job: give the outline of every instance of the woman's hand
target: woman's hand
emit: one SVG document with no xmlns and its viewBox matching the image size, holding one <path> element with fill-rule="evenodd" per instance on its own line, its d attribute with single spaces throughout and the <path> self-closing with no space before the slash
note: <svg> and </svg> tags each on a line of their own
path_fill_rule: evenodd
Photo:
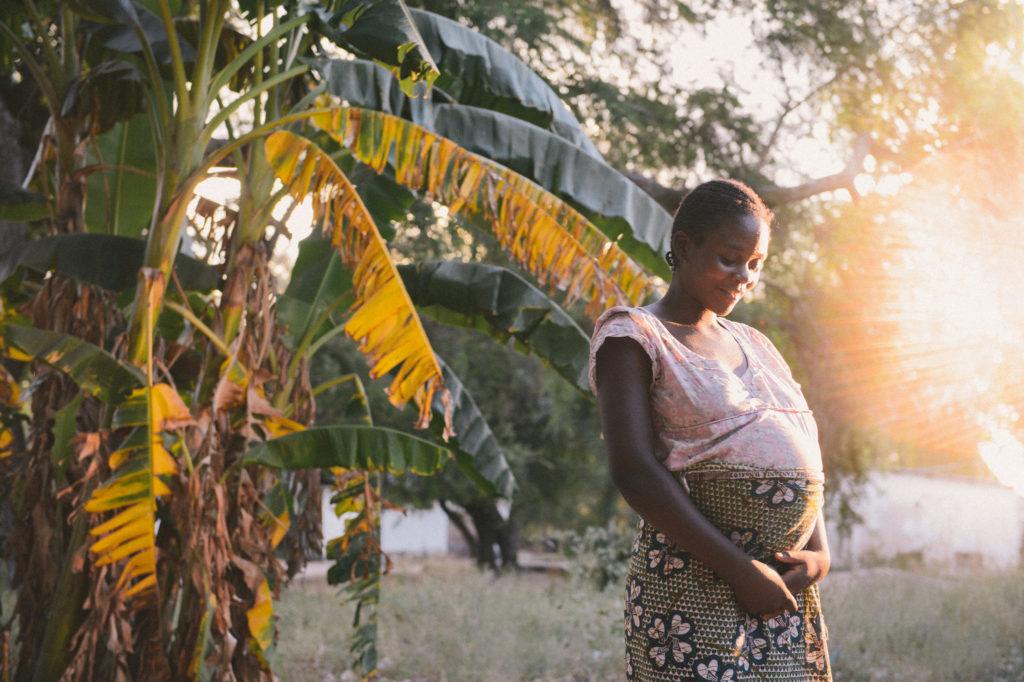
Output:
<svg viewBox="0 0 1024 682">
<path fill-rule="evenodd" d="M 785 611 L 793 611 L 799 608 L 793 593 L 778 572 L 763 562 L 752 559 L 749 563 L 749 570 L 744 572 L 743 577 L 735 581 L 733 587 L 738 604 L 748 613 L 770 618 Z"/>
<path fill-rule="evenodd" d="M 787 566 L 780 576 L 791 593 L 798 594 L 824 578 L 828 573 L 830 566 L 830 559 L 827 551 L 817 550 L 797 550 L 776 553 L 776 559 Z"/>
</svg>

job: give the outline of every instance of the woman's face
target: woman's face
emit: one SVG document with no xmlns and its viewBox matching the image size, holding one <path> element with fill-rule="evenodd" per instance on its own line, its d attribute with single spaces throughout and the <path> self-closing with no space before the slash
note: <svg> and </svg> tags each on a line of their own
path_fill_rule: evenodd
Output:
<svg viewBox="0 0 1024 682">
<path fill-rule="evenodd" d="M 672 247 L 680 263 L 676 276 L 685 290 L 706 309 L 722 316 L 729 314 L 744 294 L 756 286 L 767 254 L 770 236 L 769 226 L 761 220 L 751 215 L 723 218 L 717 227 L 705 234 L 703 239 L 698 245 L 683 232 L 673 234 Z"/>
</svg>

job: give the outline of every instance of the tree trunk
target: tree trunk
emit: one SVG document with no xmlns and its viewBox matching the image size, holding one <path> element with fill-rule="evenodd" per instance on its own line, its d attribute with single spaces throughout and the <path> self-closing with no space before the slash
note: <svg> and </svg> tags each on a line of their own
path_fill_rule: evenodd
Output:
<svg viewBox="0 0 1024 682">
<path fill-rule="evenodd" d="M 476 559 L 479 566 L 497 570 L 497 564 L 495 550 L 498 534 L 498 528 L 503 521 L 495 506 L 484 499 L 476 499 L 464 505 L 475 529 L 477 538 Z"/>
<path fill-rule="evenodd" d="M 518 568 L 518 546 L 520 525 L 514 513 L 510 512 L 509 518 L 500 526 L 498 533 L 498 545 L 501 556 L 501 564 L 503 568 Z"/>
<path fill-rule="evenodd" d="M 478 565 L 495 570 L 517 566 L 518 525 L 511 516 L 508 520 L 504 519 L 498 510 L 496 500 L 489 498 L 477 498 L 466 504 L 465 508 L 473 523 L 478 541 L 476 556 Z M 497 544 L 498 552 L 494 552 Z"/>
<path fill-rule="evenodd" d="M 443 499 L 439 499 L 439 505 L 462 536 L 471 554 L 476 555 L 478 550 L 478 541 L 476 536 L 470 528 L 466 524 L 462 514 L 448 506 L 448 502 Z"/>
</svg>

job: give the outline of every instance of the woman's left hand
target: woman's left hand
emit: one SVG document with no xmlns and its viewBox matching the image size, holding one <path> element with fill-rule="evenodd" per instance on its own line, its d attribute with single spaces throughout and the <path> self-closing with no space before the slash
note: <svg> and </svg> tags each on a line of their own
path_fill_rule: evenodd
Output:
<svg viewBox="0 0 1024 682">
<path fill-rule="evenodd" d="M 796 595 L 821 580 L 827 575 L 830 565 L 830 559 L 827 552 L 818 550 L 794 550 L 792 551 L 778 552 L 774 555 L 778 561 L 787 566 L 780 574 L 785 584 L 792 594 Z"/>
</svg>

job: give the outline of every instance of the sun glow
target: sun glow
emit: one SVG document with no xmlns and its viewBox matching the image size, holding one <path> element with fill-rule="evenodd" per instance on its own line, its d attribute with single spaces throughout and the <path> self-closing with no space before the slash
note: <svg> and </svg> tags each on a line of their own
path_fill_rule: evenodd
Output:
<svg viewBox="0 0 1024 682">
<path fill-rule="evenodd" d="M 204 180 L 197 186 L 196 195 L 191 204 L 188 213 L 192 223 L 187 248 L 198 257 L 207 258 L 207 242 L 213 242 L 218 230 L 230 227 L 237 214 L 240 191 L 240 182 L 232 177 L 211 177 Z M 311 234 L 313 227 L 312 199 L 308 197 L 300 203 L 295 203 L 289 198 L 282 200 L 273 208 L 272 217 L 275 222 L 271 227 L 281 232 L 280 238 L 276 239 L 270 261 L 270 268 L 278 287 L 282 290 L 289 280 L 291 270 L 297 258 L 299 242 Z M 197 214 L 202 200 L 209 202 L 206 206 L 209 216 Z M 220 262 L 214 253 L 209 261 L 214 264 Z M 282 187 L 278 181 L 275 185 L 275 191 Z"/>
<path fill-rule="evenodd" d="M 981 418 L 981 425 L 989 430 L 989 439 L 978 444 L 979 453 L 987 466 L 1000 481 L 1009 486 L 1019 495 L 1024 496 L 1024 443 L 1014 435 L 1013 427 L 1018 426 L 1019 416 L 1007 406 L 1003 405 L 993 413 Z"/>
<path fill-rule="evenodd" d="M 896 193 L 876 192 L 878 213 L 866 212 L 860 239 L 849 238 L 851 270 L 843 275 L 843 297 L 824 305 L 820 315 L 833 357 L 829 365 L 835 373 L 829 396 L 842 402 L 859 423 L 878 428 L 914 452 L 913 464 L 956 473 L 976 472 L 982 461 L 996 478 L 1024 496 L 1024 427 L 1017 416 L 1024 407 L 1024 309 L 1019 296 L 1020 269 L 1024 263 L 1023 218 L 998 201 L 1012 192 L 985 183 L 1015 181 L 1002 176 L 991 178 L 975 175 L 968 159 L 948 159 L 911 177 Z"/>
</svg>

